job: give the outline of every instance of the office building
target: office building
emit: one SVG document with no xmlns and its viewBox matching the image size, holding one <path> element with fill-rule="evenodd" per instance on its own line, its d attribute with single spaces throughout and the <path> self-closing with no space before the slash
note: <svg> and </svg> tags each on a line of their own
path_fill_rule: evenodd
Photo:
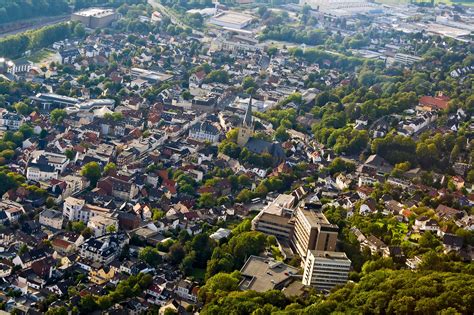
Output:
<svg viewBox="0 0 474 315">
<path fill-rule="evenodd" d="M 305 263 L 302 284 L 314 287 L 318 290 L 331 290 L 334 286 L 346 284 L 351 264 L 351 262 L 343 252 L 319 251 L 315 250 L 308 250 L 307 257 Z"/>
<path fill-rule="evenodd" d="M 252 229 L 270 235 L 277 237 L 278 239 L 289 240 L 293 233 L 293 223 L 291 222 L 291 218 L 293 211 L 293 207 L 296 199 L 293 195 L 281 194 L 263 209 L 260 212 L 252 221 Z"/>
<path fill-rule="evenodd" d="M 422 58 L 417 56 L 400 53 L 396 53 L 394 57 L 395 62 L 399 63 L 403 65 L 410 65 L 414 63 L 422 60 Z"/>
<path fill-rule="evenodd" d="M 296 208 L 294 216 L 294 231 L 292 239 L 292 244 L 298 254 L 302 257 L 303 261 L 306 257 L 308 250 L 331 251 L 335 251 L 338 233 L 338 226 L 330 223 L 322 213 L 315 211 L 307 210 L 300 208 Z"/>
</svg>

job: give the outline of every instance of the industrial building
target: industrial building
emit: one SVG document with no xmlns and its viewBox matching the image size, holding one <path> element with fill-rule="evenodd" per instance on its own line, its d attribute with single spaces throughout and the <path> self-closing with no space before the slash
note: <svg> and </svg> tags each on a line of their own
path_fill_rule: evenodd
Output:
<svg viewBox="0 0 474 315">
<path fill-rule="evenodd" d="M 101 28 L 105 27 L 109 25 L 114 21 L 118 19 L 118 15 L 115 11 L 111 9 L 93 8 L 89 8 L 84 10 L 73 13 L 72 17 L 72 21 L 78 21 L 82 23 L 89 28 Z"/>
<path fill-rule="evenodd" d="M 242 29 L 246 27 L 253 21 L 254 17 L 249 15 L 244 14 L 237 12 L 229 11 L 226 11 L 215 14 L 209 21 L 212 24 L 233 29 Z"/>
<path fill-rule="evenodd" d="M 347 281 L 351 263 L 344 252 L 319 251 L 315 250 L 309 250 L 307 254 L 307 258 L 305 262 L 302 284 L 314 287 L 319 290 L 330 290 L 336 286 L 345 284 Z"/>
</svg>

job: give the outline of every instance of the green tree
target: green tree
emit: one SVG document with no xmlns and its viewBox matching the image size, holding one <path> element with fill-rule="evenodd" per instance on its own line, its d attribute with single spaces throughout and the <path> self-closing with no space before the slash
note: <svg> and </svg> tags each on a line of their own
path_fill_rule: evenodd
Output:
<svg viewBox="0 0 474 315">
<path fill-rule="evenodd" d="M 59 109 L 55 109 L 51 111 L 50 116 L 50 120 L 52 124 L 57 125 L 61 124 L 63 121 L 67 116 L 67 114 L 65 110 Z"/>
<path fill-rule="evenodd" d="M 87 178 L 90 182 L 91 187 L 95 187 L 98 181 L 101 177 L 101 170 L 99 164 L 96 162 L 89 162 L 82 167 L 81 171 L 81 175 Z"/>
<path fill-rule="evenodd" d="M 155 248 L 148 246 L 139 251 L 139 258 L 140 260 L 145 262 L 154 267 L 158 266 L 161 262 L 161 256 L 156 248 Z"/>
</svg>

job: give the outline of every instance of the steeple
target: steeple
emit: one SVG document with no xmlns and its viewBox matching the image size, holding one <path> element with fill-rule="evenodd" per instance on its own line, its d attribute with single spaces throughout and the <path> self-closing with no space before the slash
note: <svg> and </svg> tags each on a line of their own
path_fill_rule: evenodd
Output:
<svg viewBox="0 0 474 315">
<path fill-rule="evenodd" d="M 252 96 L 250 96 L 250 98 L 246 112 L 244 117 L 243 124 L 243 125 L 247 127 L 251 127 L 252 125 Z"/>
<path fill-rule="evenodd" d="M 253 128 L 254 128 L 252 120 L 252 97 L 250 97 L 249 103 L 241 126 L 239 129 L 239 131 L 237 139 L 237 143 L 240 147 L 244 147 L 246 145 L 253 133 Z"/>
</svg>

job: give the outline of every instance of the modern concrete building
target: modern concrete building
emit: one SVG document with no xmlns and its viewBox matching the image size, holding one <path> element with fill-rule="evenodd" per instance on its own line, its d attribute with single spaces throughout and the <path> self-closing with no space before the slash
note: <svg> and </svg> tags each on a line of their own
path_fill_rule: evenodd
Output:
<svg viewBox="0 0 474 315">
<path fill-rule="evenodd" d="M 351 263 L 344 252 L 321 251 L 309 250 L 306 256 L 307 256 L 304 267 L 303 280 L 302 279 L 303 284 L 314 287 L 318 290 L 329 290 L 336 286 L 336 285 L 345 284 L 347 281 Z"/>
<path fill-rule="evenodd" d="M 293 236 L 291 240 L 293 246 L 304 261 L 309 250 L 330 251 L 335 251 L 339 227 L 337 225 L 331 224 L 323 214 L 319 212 L 297 208 L 294 215 L 295 220 Z"/>
<path fill-rule="evenodd" d="M 298 274 L 298 269 L 294 267 L 287 265 L 282 262 L 268 258 L 256 256 L 250 256 L 241 270 L 242 278 L 243 278 L 238 287 L 242 290 L 253 290 L 259 292 L 265 292 L 269 290 L 281 290 L 284 288 L 294 280 L 294 275 Z"/>
<path fill-rule="evenodd" d="M 293 224 L 290 220 L 293 212 L 293 208 L 296 198 L 292 195 L 280 194 L 277 198 L 263 209 L 260 212 L 252 221 L 252 229 L 269 235 L 273 235 L 279 239 L 288 240 L 290 239 L 293 233 Z"/>
<path fill-rule="evenodd" d="M 225 12 L 220 12 L 215 15 L 210 19 L 210 23 L 216 25 L 229 28 L 236 29 L 241 29 L 247 26 L 253 21 L 254 17 L 249 15 L 243 14 L 238 12 L 228 11 L 223 11 Z"/>
<path fill-rule="evenodd" d="M 410 65 L 414 63 L 422 60 L 422 58 L 414 55 L 410 55 L 401 53 L 397 53 L 394 57 L 395 62 L 399 63 L 403 65 Z"/>
<path fill-rule="evenodd" d="M 93 8 L 89 8 L 84 10 L 77 12 L 72 15 L 72 21 L 79 21 L 89 28 L 102 28 L 107 26 L 117 19 L 119 15 L 115 11 L 111 9 Z"/>
</svg>

